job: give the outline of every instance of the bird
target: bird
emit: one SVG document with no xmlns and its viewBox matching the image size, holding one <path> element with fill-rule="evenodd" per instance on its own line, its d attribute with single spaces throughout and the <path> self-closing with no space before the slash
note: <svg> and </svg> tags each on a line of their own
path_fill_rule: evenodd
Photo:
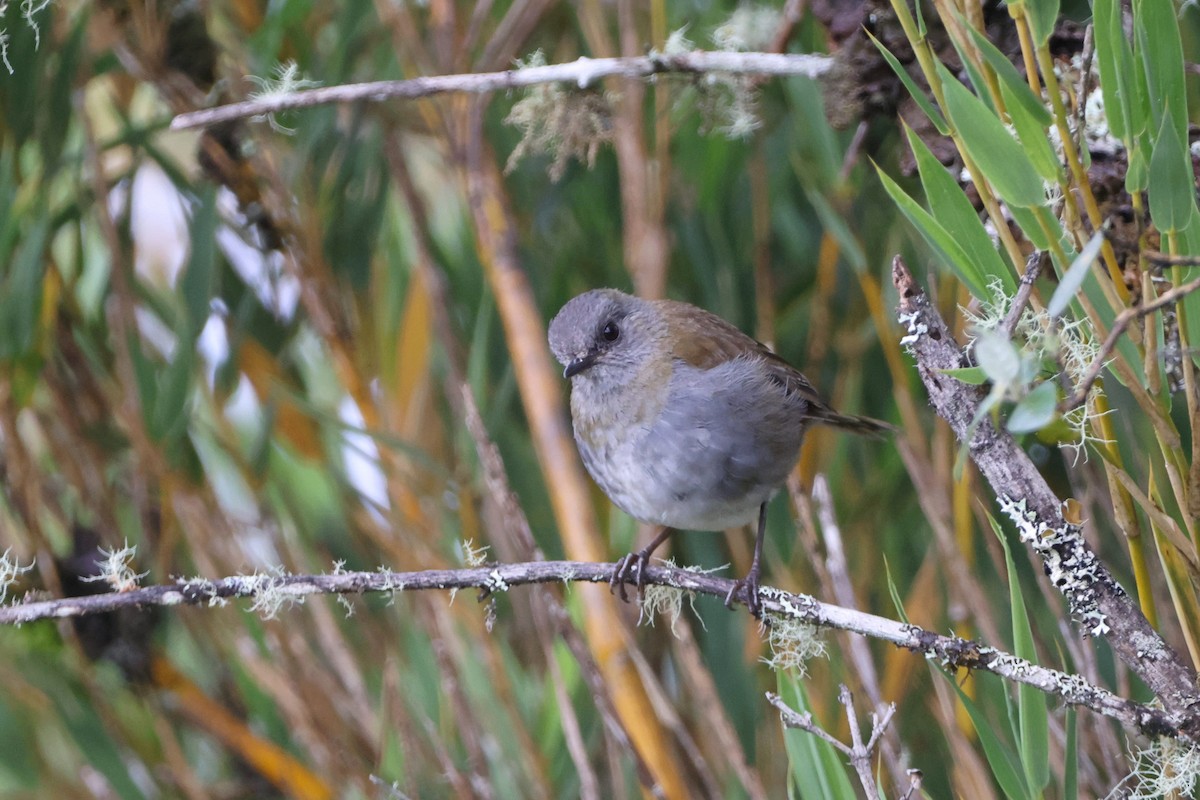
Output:
<svg viewBox="0 0 1200 800">
<path fill-rule="evenodd" d="M 798 369 L 720 316 L 693 305 L 669 299 L 643 299 L 615 289 L 594 289 L 575 296 L 553 317 L 548 330 L 549 347 L 570 381 L 570 404 L 574 438 L 587 471 L 613 503 L 636 520 L 660 527 L 649 545 L 618 560 L 609 587 L 627 601 L 626 585 L 634 581 L 641 595 L 649 556 L 676 530 L 713 531 L 742 526 L 758 518 L 754 551 L 749 573 L 733 585 L 724 601 L 728 608 L 739 598 L 757 619 L 762 617 L 759 584 L 768 500 L 781 488 L 798 459 L 805 432 L 811 424 L 829 425 L 859 434 L 881 436 L 894 428 L 886 422 L 836 412 Z"/>
</svg>

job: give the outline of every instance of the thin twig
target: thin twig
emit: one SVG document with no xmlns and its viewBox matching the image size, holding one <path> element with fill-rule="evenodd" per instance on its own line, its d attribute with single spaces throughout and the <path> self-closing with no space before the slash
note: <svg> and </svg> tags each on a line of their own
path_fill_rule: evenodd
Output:
<svg viewBox="0 0 1200 800">
<path fill-rule="evenodd" d="M 1014 332 L 1032 292 L 1033 287 L 1042 270 L 1044 252 L 1036 251 L 1029 256 L 1017 291 L 1007 315 L 1002 324 L 1002 330 L 1008 339 L 1012 339 Z"/>
<path fill-rule="evenodd" d="M 779 710 L 782 721 L 786 727 L 801 729 L 819 737 L 847 756 L 858 777 L 866 798 L 872 800 L 879 797 L 879 790 L 871 768 L 872 754 L 882 735 L 889 725 L 896 709 L 893 704 L 880 716 L 872 713 L 872 731 L 867 743 L 863 742 L 851 692 L 843 683 L 839 690 L 839 701 L 845 708 L 849 724 L 851 744 L 847 745 L 835 738 L 815 723 L 810 713 L 799 713 L 792 709 L 776 694 L 768 692 L 766 696 L 768 702 Z"/>
<path fill-rule="evenodd" d="M 1200 256 L 1178 255 L 1174 255 L 1152 250 L 1143 250 L 1142 254 L 1144 258 L 1152 263 L 1162 266 L 1186 266 L 1193 267 L 1200 266 Z"/>
<path fill-rule="evenodd" d="M 26 602 L 0 608 L 0 625 L 20 625 L 42 620 L 82 617 L 101 613 L 154 606 L 222 606 L 233 598 L 251 598 L 258 610 L 278 609 L 312 595 L 382 593 L 397 595 L 407 591 L 478 589 L 497 594 L 521 585 L 563 582 L 609 583 L 616 564 L 567 561 L 537 561 L 457 569 L 408 572 L 347 572 L 320 575 L 262 574 L 214 579 L 178 579 L 176 583 L 97 595 Z M 962 668 L 986 671 L 1061 698 L 1066 703 L 1086 707 L 1150 736 L 1191 736 L 1190 731 L 1200 730 L 1200 716 L 1160 710 L 1120 697 L 1077 676 L 1046 668 L 972 640 L 938 634 L 911 624 L 823 602 L 807 595 L 788 593 L 770 586 L 759 590 L 763 609 L 771 614 L 874 638 L 920 653 L 947 669 Z M 653 565 L 645 569 L 645 582 L 724 600 L 735 581 L 678 567 Z"/>
<path fill-rule="evenodd" d="M 1200 288 L 1200 277 L 1166 291 L 1153 300 L 1124 310 L 1119 314 L 1086 374 L 1076 386 L 1073 394 L 1062 403 L 1061 407 L 1065 412 L 1084 404 L 1092 386 L 1099 376 L 1121 336 L 1133 321 L 1172 303 Z"/>
<path fill-rule="evenodd" d="M 696 51 L 683 54 L 594 59 L 582 57 L 573 62 L 484 73 L 431 76 L 402 80 L 340 85 L 260 97 L 246 101 L 180 114 L 171 123 L 172 130 L 209 126 L 233 120 L 270 115 L 285 111 L 322 105 L 418 98 L 445 93 L 484 93 L 510 90 L 546 83 L 573 83 L 582 89 L 593 86 L 602 78 L 613 76 L 643 78 L 665 73 L 759 75 L 817 77 L 829 69 L 832 58 L 814 55 L 737 52 L 710 52 Z"/>
<path fill-rule="evenodd" d="M 852 608 L 859 607 L 851 580 L 840 530 L 834 511 L 832 496 L 825 475 L 819 474 L 813 480 L 812 494 L 826 547 L 826 563 L 836 602 L 841 605 Z M 854 666 L 862 687 L 877 713 L 883 711 L 892 705 L 884 702 L 869 643 L 860 637 L 849 637 L 847 653 Z M 881 753 L 896 786 L 904 785 L 905 772 L 900 753 L 900 742 L 889 737 L 883 744 Z"/>
</svg>

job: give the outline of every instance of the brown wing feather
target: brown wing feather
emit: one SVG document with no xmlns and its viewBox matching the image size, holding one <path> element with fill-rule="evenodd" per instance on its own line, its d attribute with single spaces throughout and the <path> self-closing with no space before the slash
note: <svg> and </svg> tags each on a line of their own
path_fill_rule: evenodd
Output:
<svg viewBox="0 0 1200 800">
<path fill-rule="evenodd" d="M 860 434 L 878 436 L 895 429 L 890 424 L 867 417 L 840 414 L 831 408 L 802 373 L 762 344 L 719 316 L 689 304 L 670 300 L 655 301 L 667 323 L 670 340 L 673 344 L 673 357 L 699 369 L 710 369 L 740 356 L 758 357 L 764 362 L 770 379 L 782 387 L 786 394 L 802 398 L 807 404 L 806 415 L 814 420 Z"/>
<path fill-rule="evenodd" d="M 770 379 L 781 386 L 788 395 L 801 395 L 810 405 L 810 413 L 815 417 L 822 417 L 833 412 L 804 375 L 764 345 L 719 316 L 689 304 L 668 300 L 657 301 L 667 322 L 674 358 L 701 369 L 709 369 L 741 356 L 759 357 L 767 368 Z"/>
</svg>

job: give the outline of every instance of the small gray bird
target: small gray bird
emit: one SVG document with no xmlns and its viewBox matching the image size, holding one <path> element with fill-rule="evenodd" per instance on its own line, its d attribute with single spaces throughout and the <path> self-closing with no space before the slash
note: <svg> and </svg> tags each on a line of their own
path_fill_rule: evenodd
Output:
<svg viewBox="0 0 1200 800">
<path fill-rule="evenodd" d="M 750 572 L 731 589 L 725 601 L 727 607 L 739 596 L 757 618 L 762 613 L 758 594 L 767 501 L 783 484 L 797 460 L 805 431 L 810 423 L 830 424 L 856 433 L 878 435 L 893 428 L 885 422 L 837 413 L 821 399 L 807 378 L 765 346 L 716 315 L 687 303 L 668 300 L 644 300 L 613 289 L 598 289 L 573 297 L 553 319 L 549 328 L 549 345 L 571 383 L 571 407 L 575 439 L 586 468 L 609 498 L 634 519 L 663 527 L 648 547 L 620 559 L 610 585 L 624 598 L 635 569 L 639 593 L 644 585 L 644 569 L 652 552 L 675 530 L 721 530 L 749 523 L 758 514 L 757 536 Z"/>
</svg>

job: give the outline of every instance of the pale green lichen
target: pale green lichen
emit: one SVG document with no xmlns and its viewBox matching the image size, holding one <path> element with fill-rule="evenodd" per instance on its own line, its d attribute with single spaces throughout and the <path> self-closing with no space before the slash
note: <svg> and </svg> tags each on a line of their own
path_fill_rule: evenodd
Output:
<svg viewBox="0 0 1200 800">
<path fill-rule="evenodd" d="M 510 173 L 524 157 L 535 154 L 548 154 L 552 160 L 547 174 L 555 184 L 563 177 L 569 162 L 573 159 L 592 167 L 601 145 L 613 139 L 611 100 L 609 94 L 588 89 L 565 89 L 555 82 L 531 86 L 525 95 L 513 105 L 504 122 L 517 128 L 521 134 L 521 139 L 510 155 L 504 173 Z M 546 65 L 545 55 L 540 50 L 515 65 L 517 70 Z"/>
<path fill-rule="evenodd" d="M 826 656 L 826 647 L 816 626 L 786 615 L 768 614 L 766 620 L 767 640 L 771 655 L 761 660 L 775 670 L 795 670 L 801 678 L 807 675 L 807 664 L 811 659 Z"/>
</svg>

